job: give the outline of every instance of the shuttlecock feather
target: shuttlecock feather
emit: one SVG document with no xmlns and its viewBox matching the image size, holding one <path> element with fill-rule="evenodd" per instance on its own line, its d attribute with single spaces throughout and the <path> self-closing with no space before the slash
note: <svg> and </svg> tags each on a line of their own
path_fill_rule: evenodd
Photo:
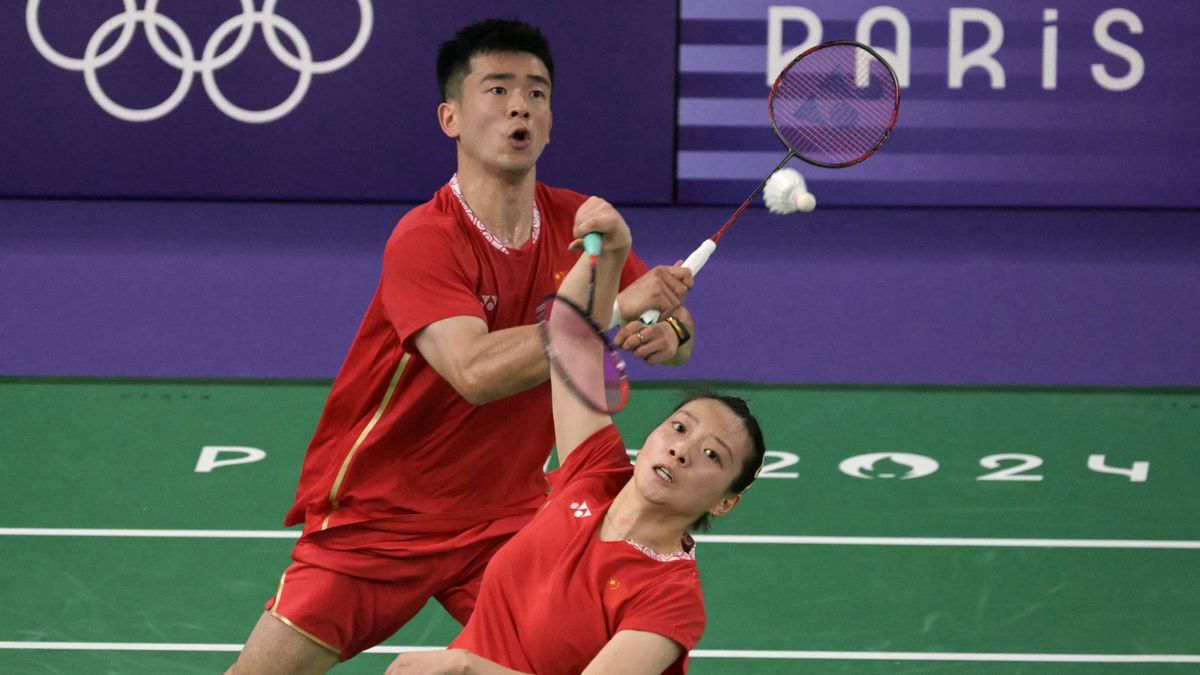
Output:
<svg viewBox="0 0 1200 675">
<path fill-rule="evenodd" d="M 788 214 L 797 211 L 809 212 L 815 208 L 816 202 L 815 197 L 807 191 L 804 179 L 799 172 L 791 168 L 784 168 L 771 175 L 764 187 L 763 192 L 764 201 L 772 214 Z"/>
</svg>

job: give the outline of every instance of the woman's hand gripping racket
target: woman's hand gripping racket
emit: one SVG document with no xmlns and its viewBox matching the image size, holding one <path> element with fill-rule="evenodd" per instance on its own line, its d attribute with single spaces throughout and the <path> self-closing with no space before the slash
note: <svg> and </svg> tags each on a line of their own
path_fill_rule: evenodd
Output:
<svg viewBox="0 0 1200 675">
<path fill-rule="evenodd" d="M 590 280 L 587 291 L 587 305 L 584 309 L 571 300 L 559 294 L 548 296 L 538 308 L 538 317 L 544 349 L 554 371 L 579 399 L 597 412 L 610 415 L 620 411 L 628 401 L 630 386 L 626 373 L 626 365 L 615 346 L 593 318 L 596 284 L 597 261 L 601 251 L 602 239 L 600 233 L 592 232 L 583 236 L 584 254 L 590 258 Z"/>
<path fill-rule="evenodd" d="M 834 41 L 818 45 L 799 55 L 784 68 L 773 84 L 768 101 L 769 118 L 775 133 L 788 151 L 783 160 L 755 189 L 716 233 L 700 245 L 682 264 L 695 275 L 700 271 L 729 227 L 738 219 L 771 178 L 794 157 L 819 167 L 842 168 L 858 164 L 874 154 L 889 136 L 897 120 L 900 100 L 900 86 L 893 69 L 880 55 L 868 46 L 853 41 Z M 651 309 L 639 318 L 649 326 L 659 320 L 659 311 Z M 797 203 L 795 210 L 807 210 L 806 205 Z"/>
</svg>

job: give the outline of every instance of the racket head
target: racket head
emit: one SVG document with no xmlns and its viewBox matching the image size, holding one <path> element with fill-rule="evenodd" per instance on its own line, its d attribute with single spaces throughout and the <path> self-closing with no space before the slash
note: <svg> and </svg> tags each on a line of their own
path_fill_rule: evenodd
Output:
<svg viewBox="0 0 1200 675">
<path fill-rule="evenodd" d="M 862 162 L 879 149 L 890 134 L 897 120 L 900 102 L 900 86 L 893 68 L 872 48 L 854 41 L 833 41 L 820 44 L 800 54 L 781 71 L 771 89 L 768 106 L 771 123 L 777 135 L 794 155 L 811 164 L 827 168 L 842 168 Z"/>
<path fill-rule="evenodd" d="M 581 401 L 596 412 L 611 415 L 621 410 L 628 402 L 630 387 L 623 358 L 604 332 L 583 309 L 568 299 L 557 295 L 549 295 L 538 307 L 538 319 L 544 350 L 555 373 Z"/>
</svg>

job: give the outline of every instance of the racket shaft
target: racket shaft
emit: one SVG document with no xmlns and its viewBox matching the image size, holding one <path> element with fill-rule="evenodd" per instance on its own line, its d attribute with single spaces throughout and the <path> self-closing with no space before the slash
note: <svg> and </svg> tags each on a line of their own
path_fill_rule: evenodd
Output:
<svg viewBox="0 0 1200 675">
<path fill-rule="evenodd" d="M 682 266 L 691 271 L 695 276 L 702 269 L 715 249 L 717 245 L 711 238 L 703 242 L 696 250 L 692 252 L 684 262 Z M 646 325 L 651 325 L 657 322 L 662 313 L 655 309 L 650 309 L 643 313 L 639 318 L 642 323 Z"/>
</svg>

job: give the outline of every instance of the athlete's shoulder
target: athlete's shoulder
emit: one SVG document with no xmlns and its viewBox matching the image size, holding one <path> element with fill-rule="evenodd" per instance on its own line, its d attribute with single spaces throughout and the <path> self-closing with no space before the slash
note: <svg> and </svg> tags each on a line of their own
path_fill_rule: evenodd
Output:
<svg viewBox="0 0 1200 675">
<path fill-rule="evenodd" d="M 455 211 L 457 205 L 450 187 L 447 183 L 441 187 L 429 200 L 413 208 L 403 215 L 397 224 L 397 229 L 406 228 L 413 228 L 432 225 L 445 227 L 453 224 L 456 220 Z"/>
<path fill-rule="evenodd" d="M 456 211 L 457 206 L 449 185 L 444 185 L 431 199 L 413 208 L 403 215 L 397 223 L 389 240 L 389 244 L 398 240 L 413 237 L 421 237 L 436 236 L 440 237 L 451 236 L 458 231 Z"/>
<path fill-rule="evenodd" d="M 568 455 L 562 466 L 549 473 L 552 495 L 554 491 L 564 489 L 567 485 L 583 479 L 600 479 L 600 489 L 607 493 L 608 498 L 614 496 L 632 475 L 632 466 L 623 440 L 616 426 L 611 424 L 594 433 L 582 442 Z"/>
<path fill-rule="evenodd" d="M 543 203 L 551 207 L 575 210 L 587 200 L 588 196 L 570 189 L 551 186 L 539 181 L 536 185 L 536 198 Z"/>
</svg>

